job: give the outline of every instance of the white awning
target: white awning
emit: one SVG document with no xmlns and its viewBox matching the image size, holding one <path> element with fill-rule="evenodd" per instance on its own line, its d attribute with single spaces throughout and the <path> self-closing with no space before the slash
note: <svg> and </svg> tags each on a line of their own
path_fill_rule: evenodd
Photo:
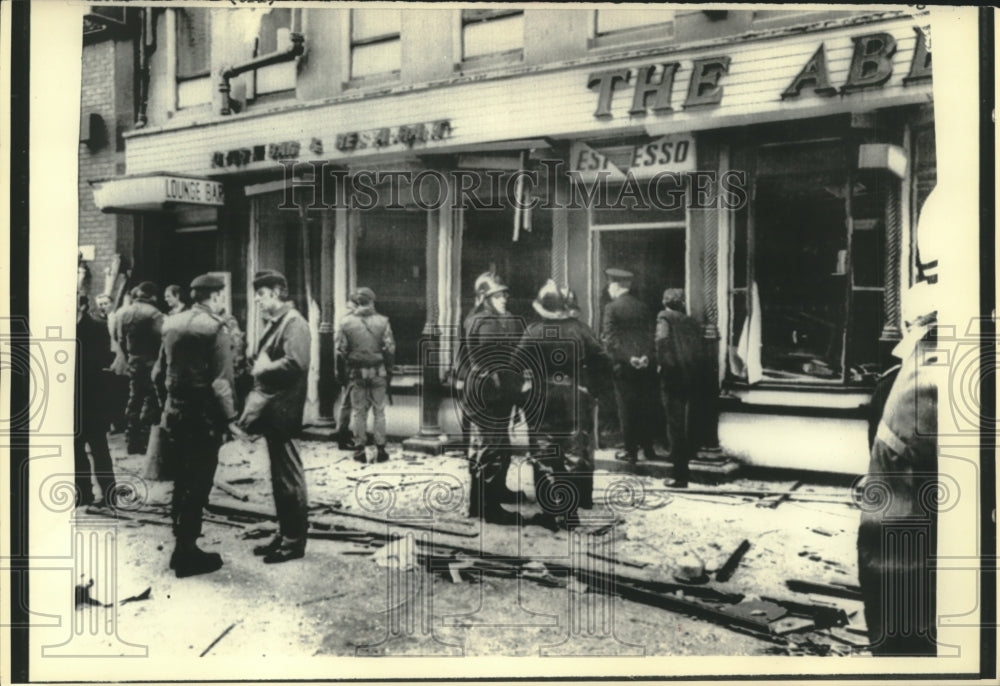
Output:
<svg viewBox="0 0 1000 686">
<path fill-rule="evenodd" d="M 223 183 L 201 177 L 172 174 L 149 174 L 140 176 L 124 177 L 90 182 L 94 189 L 94 204 L 103 212 L 125 212 L 158 211 L 185 206 L 222 206 L 224 202 Z"/>
</svg>

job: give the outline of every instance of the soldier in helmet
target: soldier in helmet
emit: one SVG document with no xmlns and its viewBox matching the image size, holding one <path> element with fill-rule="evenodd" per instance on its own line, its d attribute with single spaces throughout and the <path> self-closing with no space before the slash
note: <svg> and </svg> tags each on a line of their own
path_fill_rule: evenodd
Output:
<svg viewBox="0 0 1000 686">
<path fill-rule="evenodd" d="M 219 314 L 224 306 L 223 291 L 225 283 L 212 275 L 201 275 L 191 282 L 192 308 L 168 318 L 163 327 L 163 342 L 153 372 L 154 385 L 165 396 L 162 422 L 170 436 L 175 479 L 172 501 L 172 512 L 175 547 L 169 563 L 178 578 L 212 572 L 222 567 L 221 555 L 202 551 L 196 544 L 201 533 L 202 511 L 208 500 L 218 462 L 218 454 L 227 425 L 236 418 L 230 341 L 225 325 Z"/>
<path fill-rule="evenodd" d="M 567 289 L 560 289 L 551 278 L 539 292 L 532 306 L 541 318 L 528 326 L 521 340 L 519 358 L 529 360 L 529 372 L 534 389 L 526 413 L 536 453 L 534 457 L 536 498 L 545 512 L 565 518 L 566 525 L 571 528 L 578 524 L 577 507 L 588 509 L 592 506 L 594 460 L 588 424 L 592 415 L 593 399 L 600 395 L 603 384 L 610 378 L 611 362 L 592 330 L 576 317 L 576 296 Z"/>
<path fill-rule="evenodd" d="M 518 496 L 507 488 L 506 480 L 510 462 L 511 445 L 509 424 L 523 384 L 523 375 L 512 363 L 512 356 L 524 331 L 523 321 L 507 311 L 508 288 L 496 273 L 486 272 L 478 277 L 475 284 L 477 306 L 464 322 L 464 342 L 459 374 L 464 384 L 462 398 L 463 410 L 471 427 L 471 452 L 469 465 L 471 476 L 470 515 L 494 523 L 515 523 L 517 516 L 501 507 L 501 502 L 516 502 Z"/>
</svg>

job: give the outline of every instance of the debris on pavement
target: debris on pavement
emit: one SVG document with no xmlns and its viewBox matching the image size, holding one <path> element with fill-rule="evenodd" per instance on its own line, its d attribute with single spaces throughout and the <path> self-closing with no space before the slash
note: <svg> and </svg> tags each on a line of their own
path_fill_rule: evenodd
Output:
<svg viewBox="0 0 1000 686">
<path fill-rule="evenodd" d="M 85 606 L 110 607 L 110 604 L 106 604 L 90 596 L 90 591 L 94 584 L 94 579 L 91 578 L 87 584 L 80 584 L 76 585 L 74 594 L 75 598 L 75 608 L 79 609 Z"/>
<path fill-rule="evenodd" d="M 720 568 L 716 572 L 715 576 L 716 580 L 724 582 L 729 580 L 735 572 L 745 554 L 750 548 L 750 544 L 748 540 L 744 539 Z"/>
<path fill-rule="evenodd" d="M 199 656 L 200 657 L 205 657 L 239 622 L 234 622 L 236 623 L 231 624 L 214 640 L 209 644 Z"/>
<path fill-rule="evenodd" d="M 151 595 L 151 587 L 147 587 L 144 591 L 140 593 L 121 600 L 119 604 L 122 605 L 133 602 L 144 601 L 150 599 Z"/>
<path fill-rule="evenodd" d="M 853 600 L 862 600 L 862 596 L 860 587 L 856 585 L 837 582 L 827 583 L 796 579 L 788 579 L 785 584 L 790 590 L 802 593 L 823 595 Z"/>
</svg>

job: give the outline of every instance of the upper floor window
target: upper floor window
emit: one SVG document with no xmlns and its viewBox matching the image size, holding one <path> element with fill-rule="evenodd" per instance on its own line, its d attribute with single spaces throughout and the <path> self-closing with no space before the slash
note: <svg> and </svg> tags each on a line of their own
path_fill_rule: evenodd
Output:
<svg viewBox="0 0 1000 686">
<path fill-rule="evenodd" d="M 350 79 L 354 79 L 367 77 L 375 75 L 396 73 L 400 70 L 401 60 L 401 11 L 397 9 L 352 9 L 351 17 Z"/>
<path fill-rule="evenodd" d="M 175 10 L 177 18 L 177 76 L 178 80 L 208 76 L 210 69 L 211 15 L 209 8 L 186 8 Z"/>
<path fill-rule="evenodd" d="M 629 42 L 674 39 L 674 27 L 675 11 L 656 9 L 600 9 L 594 11 L 594 22 L 591 43 L 591 47 Z"/>
<path fill-rule="evenodd" d="M 274 8 L 260 15 L 255 42 L 254 57 L 261 57 L 286 51 L 292 47 L 291 33 L 302 33 L 302 9 Z M 286 61 L 260 68 L 253 72 L 252 97 L 295 89 L 297 67 L 295 61 Z"/>
<path fill-rule="evenodd" d="M 523 49 L 524 41 L 524 11 L 520 9 L 505 9 L 463 9 L 461 15 L 462 58 L 467 59 L 513 52 Z"/>
</svg>

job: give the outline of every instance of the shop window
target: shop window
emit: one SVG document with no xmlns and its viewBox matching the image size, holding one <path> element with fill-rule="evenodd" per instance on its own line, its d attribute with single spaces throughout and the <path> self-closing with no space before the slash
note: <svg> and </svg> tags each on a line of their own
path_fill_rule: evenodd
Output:
<svg viewBox="0 0 1000 686">
<path fill-rule="evenodd" d="M 380 75 L 399 74 L 401 62 L 401 9 L 352 9 L 351 17 L 350 78 L 357 79 Z"/>
<path fill-rule="evenodd" d="M 592 36 L 589 47 L 595 47 L 632 42 L 673 39 L 675 35 L 674 27 L 675 11 L 658 9 L 600 9 L 594 11 Z"/>
<path fill-rule="evenodd" d="M 916 226 L 924 203 L 936 185 L 936 157 L 934 124 L 930 123 L 914 129 L 912 137 L 912 152 L 913 166 L 911 200 L 911 213 L 914 229 L 911 233 L 911 259 L 909 280 L 911 284 L 926 278 L 919 253 Z"/>
<path fill-rule="evenodd" d="M 482 58 L 488 56 L 503 56 L 516 57 L 522 53 L 524 42 L 524 11 L 511 9 L 463 9 L 461 13 L 461 26 L 462 56 L 463 60 Z"/>
<path fill-rule="evenodd" d="M 761 146 L 756 152 L 756 170 L 751 204 L 737 212 L 731 236 L 729 376 L 751 383 L 868 384 L 878 375 L 878 342 L 882 330 L 885 263 L 885 205 L 890 182 L 881 172 L 853 172 L 849 163 L 857 149 L 838 141 Z"/>
<path fill-rule="evenodd" d="M 179 109 L 211 102 L 211 87 L 209 78 L 211 53 L 211 11 L 207 8 L 174 9 L 176 20 L 176 56 L 177 101 Z"/>
<path fill-rule="evenodd" d="M 372 288 L 377 296 L 376 309 L 390 319 L 396 343 L 396 364 L 403 366 L 419 365 L 419 346 L 427 316 L 426 293 L 426 258 L 427 212 L 422 210 L 391 210 L 378 208 L 359 212 L 355 240 L 355 282 L 357 287 L 366 286 Z"/>
</svg>

